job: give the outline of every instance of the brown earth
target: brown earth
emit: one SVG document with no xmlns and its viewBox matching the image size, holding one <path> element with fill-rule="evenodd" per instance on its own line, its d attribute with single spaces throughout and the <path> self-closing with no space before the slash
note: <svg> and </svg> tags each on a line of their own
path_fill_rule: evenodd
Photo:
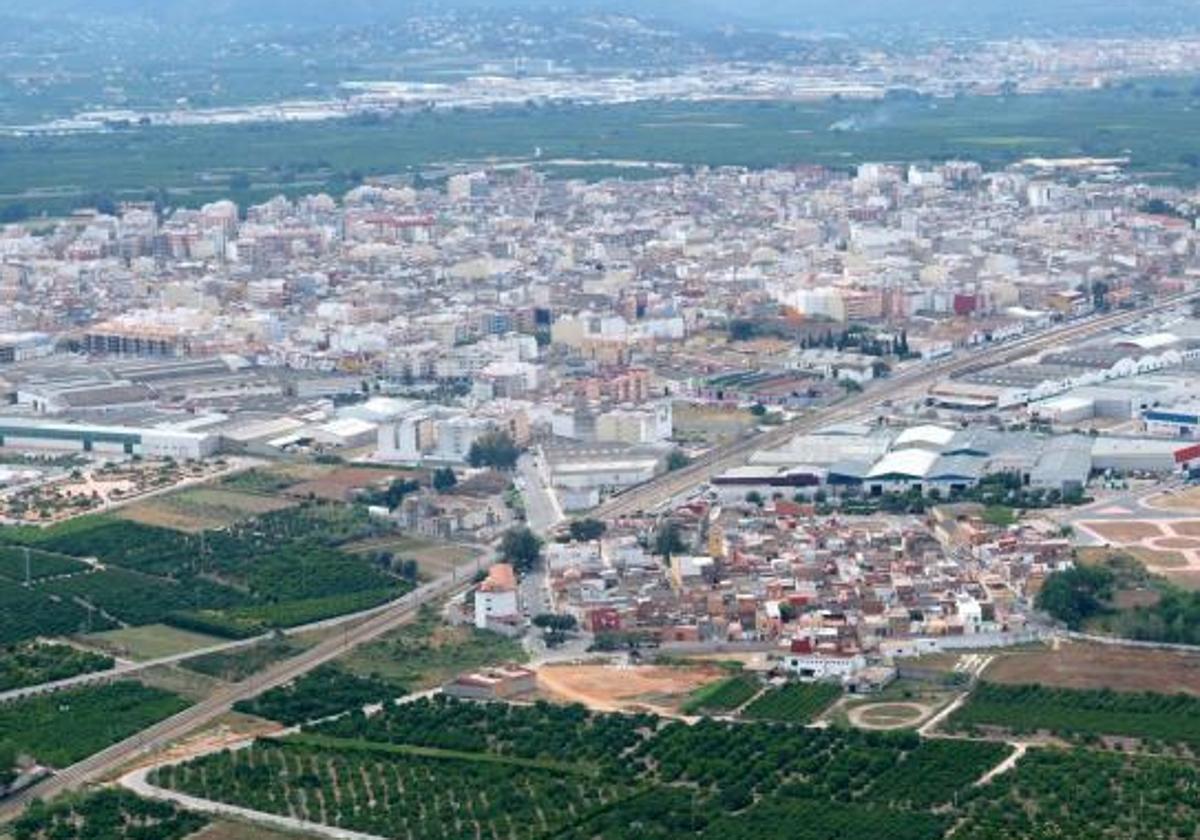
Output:
<svg viewBox="0 0 1200 840">
<path fill-rule="evenodd" d="M 1119 543 L 1126 543 L 1135 542 L 1148 538 L 1162 536 L 1163 532 L 1157 524 L 1145 521 L 1091 521 L 1079 523 L 1105 539 Z"/>
<path fill-rule="evenodd" d="M 547 665 L 538 669 L 538 688 L 541 693 L 554 700 L 580 703 L 597 711 L 627 711 L 648 709 L 665 714 L 675 714 L 683 702 L 698 688 L 726 677 L 728 672 L 714 666 L 680 667 L 638 666 L 622 667 L 607 665 Z"/>
<path fill-rule="evenodd" d="M 1200 696 L 1200 655 L 1144 649 L 1070 643 L 1061 645 L 1057 650 L 1046 649 L 999 655 L 983 674 L 984 679 L 994 682 L 1013 684 L 1039 683 L 1046 686 L 1085 689 L 1108 688 L 1119 691 L 1151 691 L 1165 693 L 1183 692 Z"/>
</svg>

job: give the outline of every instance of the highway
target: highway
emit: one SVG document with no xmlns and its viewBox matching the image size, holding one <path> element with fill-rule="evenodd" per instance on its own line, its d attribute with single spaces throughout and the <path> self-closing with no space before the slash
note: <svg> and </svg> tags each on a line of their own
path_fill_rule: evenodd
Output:
<svg viewBox="0 0 1200 840">
<path fill-rule="evenodd" d="M 328 639 L 314 647 L 245 681 L 218 689 L 213 695 L 181 712 L 58 772 L 54 775 L 0 803 L 0 823 L 12 820 L 35 798 L 48 799 L 106 776 L 141 755 L 163 747 L 208 724 L 231 709 L 236 702 L 251 698 L 268 689 L 286 684 L 319 666 L 333 660 L 356 646 L 371 641 L 411 619 L 420 606 L 467 588 L 471 580 L 471 575 L 444 577 L 416 589 L 357 624 L 343 623 L 344 632 Z"/>
<path fill-rule="evenodd" d="M 813 411 L 787 424 L 745 438 L 714 450 L 684 468 L 658 477 L 610 499 L 589 514 L 604 520 L 650 512 L 728 470 L 745 464 L 754 452 L 783 445 L 795 435 L 812 432 L 830 425 L 851 420 L 881 407 L 883 402 L 909 399 L 922 395 L 932 385 L 949 375 L 1008 363 L 1065 342 L 1081 340 L 1140 320 L 1154 313 L 1169 309 L 1196 299 L 1197 295 L 1190 293 L 1172 297 L 1148 307 L 1089 318 L 1000 345 L 990 345 L 980 350 L 932 364 L 916 366 L 825 408 Z"/>
</svg>

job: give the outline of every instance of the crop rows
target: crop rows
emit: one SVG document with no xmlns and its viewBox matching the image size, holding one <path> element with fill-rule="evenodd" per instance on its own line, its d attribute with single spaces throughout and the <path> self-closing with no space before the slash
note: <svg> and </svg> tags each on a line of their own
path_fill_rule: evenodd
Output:
<svg viewBox="0 0 1200 840">
<path fill-rule="evenodd" d="M 238 804 L 253 809 L 384 836 L 420 840 L 448 840 L 467 837 L 536 839 L 621 798 L 626 792 L 623 786 L 584 776 L 453 757 L 409 756 L 353 751 L 332 752 L 284 742 L 278 744 L 260 743 L 246 750 L 216 754 L 182 766 L 160 768 L 152 782 L 206 799 Z"/>
<path fill-rule="evenodd" d="M 760 684 L 752 678 L 740 675 L 728 678 L 700 689 L 692 695 L 682 709 L 686 713 L 693 714 L 702 712 L 717 713 L 728 712 L 738 708 L 755 696 L 760 689 Z"/>
<path fill-rule="evenodd" d="M 46 578 L 78 573 L 87 569 L 87 565 L 75 559 L 59 554 L 36 549 L 29 549 L 29 580 L 38 580 Z M 25 551 L 19 547 L 0 546 L 0 576 L 22 584 L 26 579 L 26 560 Z"/>
<path fill-rule="evenodd" d="M 114 665 L 113 657 L 84 651 L 62 644 L 28 644 L 0 651 L 0 692 L 69 678 L 81 674 L 111 669 Z"/>
<path fill-rule="evenodd" d="M 1069 736 L 1088 737 L 1108 735 L 1200 744 L 1200 699 L 1186 695 L 1168 695 L 1145 693 L 1125 693 L 1106 690 L 1079 690 L 1050 688 L 1033 685 L 1006 685 L 984 682 L 977 687 L 967 704 L 952 716 L 949 725 L 962 729 L 979 726 L 995 726 L 1018 732 L 1049 731 Z"/>
<path fill-rule="evenodd" d="M 841 695 L 841 690 L 838 686 L 827 683 L 791 683 L 782 687 L 766 692 L 742 711 L 742 716 L 751 719 L 796 723 L 808 723 L 819 715 Z"/>
</svg>

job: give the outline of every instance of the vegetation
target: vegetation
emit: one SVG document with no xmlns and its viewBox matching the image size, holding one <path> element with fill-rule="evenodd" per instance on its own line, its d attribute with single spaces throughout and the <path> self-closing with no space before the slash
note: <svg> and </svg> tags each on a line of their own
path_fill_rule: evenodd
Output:
<svg viewBox="0 0 1200 840">
<path fill-rule="evenodd" d="M 453 469 L 449 467 L 443 467 L 434 471 L 432 478 L 432 485 L 437 492 L 444 493 L 454 488 L 457 484 L 457 478 Z"/>
<path fill-rule="evenodd" d="M 476 468 L 487 467 L 504 471 L 513 469 L 516 465 L 521 453 L 509 433 L 501 431 L 493 431 L 480 436 L 471 446 L 467 456 L 468 465 Z"/>
<path fill-rule="evenodd" d="M 666 462 L 666 467 L 668 471 L 673 472 L 685 468 L 690 465 L 691 460 L 683 450 L 675 448 L 668 454 Z"/>
<path fill-rule="evenodd" d="M 1037 607 L 1076 630 L 1081 629 L 1085 622 L 1105 609 L 1105 602 L 1113 598 L 1114 576 L 1109 570 L 1102 567 L 1077 566 L 1067 570 L 1056 572 L 1048 576 L 1036 600 Z"/>
<path fill-rule="evenodd" d="M 286 637 L 281 636 L 232 651 L 212 653 L 189 659 L 181 663 L 183 668 L 230 682 L 239 682 L 278 662 L 296 655 L 304 650 L 304 646 Z"/>
<path fill-rule="evenodd" d="M 89 794 L 75 794 L 61 797 L 48 804 L 36 800 L 12 826 L 14 840 L 152 840 L 179 840 L 195 833 L 207 824 L 207 819 L 199 814 L 178 809 L 172 804 L 141 799 L 130 792 L 115 788 L 105 788 Z"/>
<path fill-rule="evenodd" d="M 688 548 L 681 535 L 679 526 L 673 522 L 666 522 L 657 529 L 654 535 L 652 546 L 654 554 L 665 557 L 685 553 Z"/>
<path fill-rule="evenodd" d="M 289 685 L 274 688 L 251 700 L 238 702 L 234 707 L 235 711 L 270 719 L 288 725 L 292 725 L 317 720 L 391 700 L 406 693 L 405 689 L 387 681 L 353 675 L 333 666 L 325 665 L 305 674 Z"/>
<path fill-rule="evenodd" d="M 66 767 L 186 708 L 188 703 L 174 694 L 134 682 L 126 681 L 97 686 L 91 686 L 17 701 L 0 706 L 0 741 L 8 741 L 22 753 L 31 755 L 41 763 L 58 768 Z"/>
<path fill-rule="evenodd" d="M 779 688 L 771 690 L 763 694 L 741 712 L 745 718 L 795 723 L 807 723 L 817 717 L 841 695 L 841 687 L 828 683 L 790 683 Z"/>
<path fill-rule="evenodd" d="M 503 535 L 500 548 L 500 556 L 507 562 L 513 565 L 518 572 L 527 572 L 533 569 L 541 562 L 543 545 L 541 539 L 531 530 L 527 527 L 516 527 L 509 530 Z"/>
<path fill-rule="evenodd" d="M 1093 840 L 1097 838 L 1160 838 L 1178 840 L 1195 837 L 1200 819 L 1200 803 L 1194 793 L 1200 786 L 1200 769 L 1193 763 L 1088 750 L 1033 749 L 1011 770 L 976 791 L 965 807 L 966 817 L 954 833 L 955 840 L 1021 840 L 1052 837 L 1061 840 Z"/>
<path fill-rule="evenodd" d="M 118 622 L 134 626 L 162 623 L 233 638 L 255 635 L 275 627 L 288 627 L 378 605 L 410 589 L 414 582 L 399 571 L 372 562 L 370 558 L 342 551 L 344 544 L 378 535 L 385 526 L 371 520 L 362 506 L 308 504 L 267 512 L 217 530 L 192 535 L 106 516 L 81 517 L 47 529 L 17 528 L 0 530 L 0 644 L 9 644 L 37 637 L 109 630 Z M 23 547 L 31 547 L 38 576 L 28 589 L 6 578 L 6 573 L 24 572 Z M 95 556 L 105 564 L 97 571 L 71 558 Z"/>
<path fill-rule="evenodd" d="M 680 710 L 686 714 L 719 713 L 730 712 L 745 704 L 759 692 L 761 686 L 754 678 L 738 675 L 705 686 L 694 692 Z"/>
<path fill-rule="evenodd" d="M 586 518 L 572 521 L 569 526 L 569 534 L 571 539 L 578 542 L 586 542 L 600 539 L 607 530 L 606 524 L 602 521 L 590 518 Z"/>
<path fill-rule="evenodd" d="M 342 667 L 354 673 L 387 680 L 416 689 L 422 689 L 441 684 L 456 674 L 503 662 L 523 662 L 526 655 L 519 641 L 471 626 L 449 626 L 442 624 L 432 606 L 423 605 L 416 621 L 397 628 L 378 641 L 359 648 L 342 661 Z"/>
<path fill-rule="evenodd" d="M 1187 743 L 1200 746 L 1200 699 L 1187 695 L 1166 695 L 1150 693 L 1127 693 L 1108 690 L 1082 690 L 1051 688 L 1037 685 L 1006 685 L 982 682 L 977 687 L 966 704 L 951 717 L 950 724 L 960 729 L 982 726 L 994 726 L 1020 733 L 1048 731 L 1060 736 L 1089 739 L 1104 735 Z"/>
<path fill-rule="evenodd" d="M 77 573 L 87 568 L 84 564 L 75 559 L 51 552 L 29 549 L 29 576 L 31 581 Z M 16 547 L 0 546 L 0 576 L 22 584 L 26 579 L 26 565 L 25 550 Z"/>
<path fill-rule="evenodd" d="M 0 651 L 0 692 L 62 680 L 83 674 L 111 669 L 115 664 L 112 657 L 85 651 L 63 644 L 35 644 L 17 645 Z"/>
</svg>

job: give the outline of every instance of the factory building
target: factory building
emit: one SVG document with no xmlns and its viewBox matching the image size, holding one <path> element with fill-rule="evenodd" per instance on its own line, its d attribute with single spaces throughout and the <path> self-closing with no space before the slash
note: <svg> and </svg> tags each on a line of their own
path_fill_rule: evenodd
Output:
<svg viewBox="0 0 1200 840">
<path fill-rule="evenodd" d="M 31 450 L 138 455 L 155 458 L 196 459 L 214 454 L 217 449 L 218 438 L 207 434 L 163 429 L 48 422 L 36 419 L 0 417 L 0 449 Z"/>
</svg>

